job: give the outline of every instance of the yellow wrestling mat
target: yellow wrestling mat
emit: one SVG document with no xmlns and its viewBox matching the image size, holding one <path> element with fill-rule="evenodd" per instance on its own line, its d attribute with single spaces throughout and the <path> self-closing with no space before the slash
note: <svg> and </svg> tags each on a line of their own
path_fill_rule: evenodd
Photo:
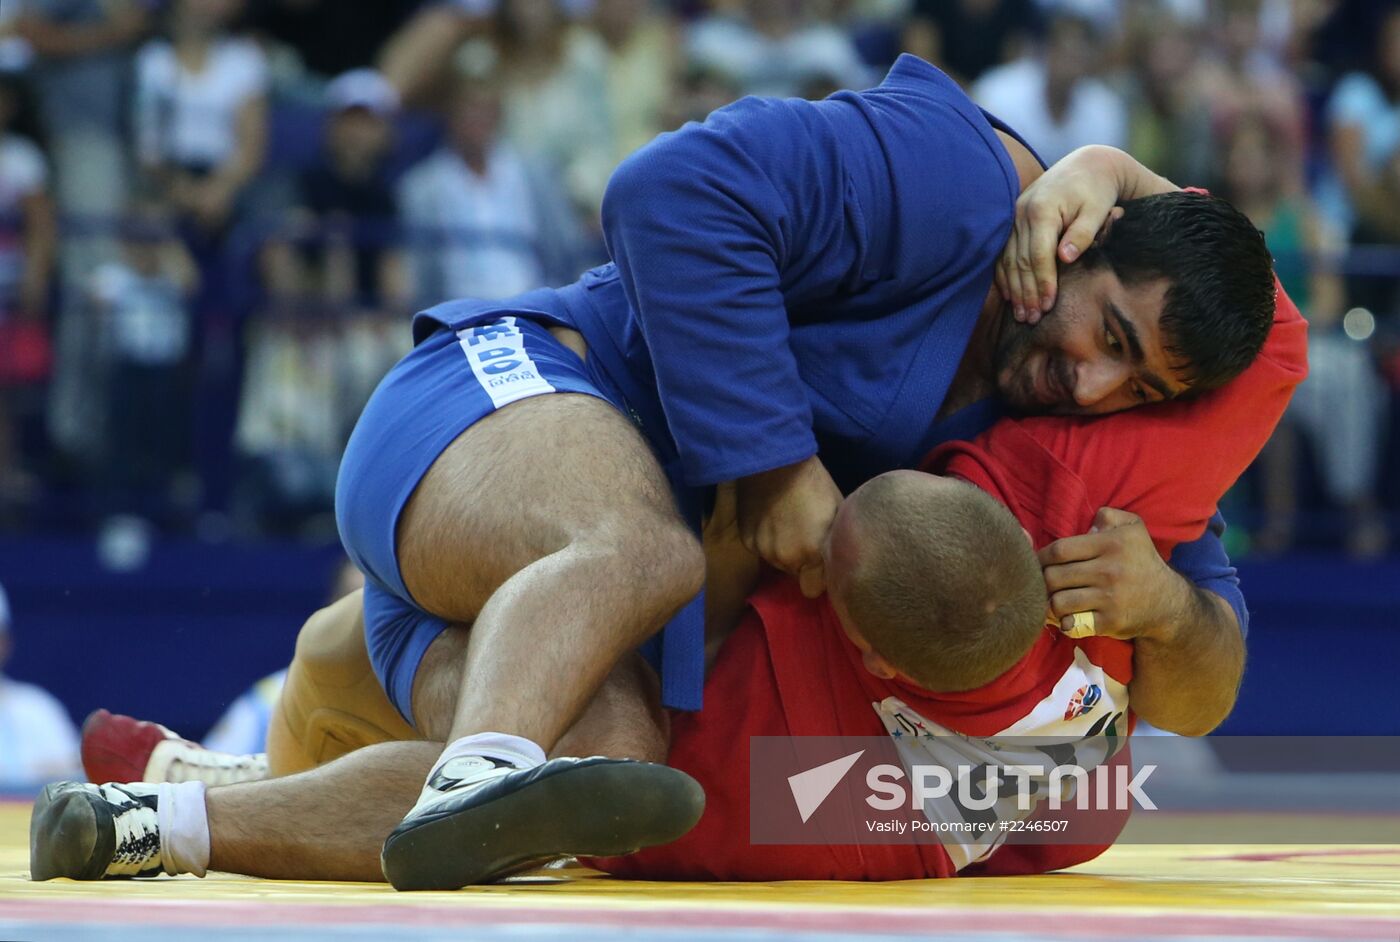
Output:
<svg viewBox="0 0 1400 942">
<path fill-rule="evenodd" d="M 934 880 L 887 883 L 665 884 L 615 880 L 579 868 L 547 871 L 509 883 L 448 893 L 399 894 L 375 885 L 275 882 L 228 876 L 92 883 L 27 881 L 27 804 L 0 804 L 0 940 L 200 938 L 203 942 L 248 939 L 270 942 L 335 938 L 403 940 L 656 939 L 680 941 L 780 939 L 829 942 L 859 938 L 1018 939 L 1331 939 L 1400 940 L 1400 846 L 1118 846 L 1098 860 L 1065 873 L 1032 877 Z"/>
</svg>

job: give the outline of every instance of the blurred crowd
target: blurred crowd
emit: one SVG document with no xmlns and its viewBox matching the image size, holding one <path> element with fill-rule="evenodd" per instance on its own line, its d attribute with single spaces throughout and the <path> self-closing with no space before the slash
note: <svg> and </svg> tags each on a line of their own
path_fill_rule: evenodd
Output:
<svg viewBox="0 0 1400 942">
<path fill-rule="evenodd" d="M 610 169 L 645 141 L 745 94 L 814 96 L 871 85 L 903 50 L 934 61 L 1052 161 L 1085 144 L 1114 144 L 1180 184 L 1205 186 L 1237 203 L 1266 233 L 1284 284 L 1312 322 L 1312 373 L 1266 454 L 1226 502 L 1237 551 L 1279 552 L 1302 542 L 1373 556 L 1387 547 L 1386 513 L 1400 505 L 1394 403 L 1400 392 L 1400 3 L 1347 0 L 228 0 L 6 0 L 0 8 L 0 530 L 45 528 L 327 538 L 338 455 L 369 391 L 409 344 L 408 316 L 417 308 L 456 296 L 502 297 L 542 284 L 562 284 L 605 256 L 596 219 Z"/>
</svg>

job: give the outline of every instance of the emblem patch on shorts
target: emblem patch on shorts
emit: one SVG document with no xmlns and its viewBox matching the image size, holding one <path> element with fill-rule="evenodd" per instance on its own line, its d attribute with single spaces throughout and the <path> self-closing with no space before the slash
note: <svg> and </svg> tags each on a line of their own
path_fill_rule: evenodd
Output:
<svg viewBox="0 0 1400 942">
<path fill-rule="evenodd" d="M 525 348 L 524 337 L 517 327 L 515 317 L 507 316 L 492 322 L 480 324 L 457 331 L 459 342 L 483 391 L 491 398 L 494 407 L 498 409 L 512 402 L 540 394 L 556 392 L 555 387 L 545 379 Z"/>
</svg>

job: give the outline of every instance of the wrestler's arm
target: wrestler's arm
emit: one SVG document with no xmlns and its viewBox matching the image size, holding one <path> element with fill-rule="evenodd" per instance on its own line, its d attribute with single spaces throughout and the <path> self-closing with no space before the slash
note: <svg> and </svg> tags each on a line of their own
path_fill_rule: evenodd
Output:
<svg viewBox="0 0 1400 942">
<path fill-rule="evenodd" d="M 736 627 L 747 606 L 747 600 L 757 586 L 762 569 L 762 560 L 746 547 L 739 537 L 735 488 L 732 482 L 717 486 L 715 504 L 704 525 L 702 537 L 706 569 L 705 598 L 706 670 L 719 648 Z"/>
<path fill-rule="evenodd" d="M 1152 424 L 1145 415 L 1122 413 L 1098 420 L 1096 426 L 1060 419 L 1002 420 L 973 442 L 951 442 L 937 449 L 925 463 L 925 470 L 959 476 L 1003 500 L 1041 547 L 1042 559 L 1061 560 L 1045 568 L 1052 612 L 1062 618 L 1074 612 L 1094 612 L 1097 634 L 1138 641 L 1134 646 L 1134 678 L 1129 687 L 1135 712 L 1160 728 L 1198 736 L 1218 724 L 1231 709 L 1242 669 L 1242 595 L 1218 537 L 1224 523 L 1197 491 L 1212 489 L 1210 483 L 1155 487 L 1152 476 L 1119 473 L 1135 461 L 1112 462 L 1114 443 L 1129 453 L 1151 438 Z M 1134 513 L 1096 508 L 1105 497 L 1134 508 L 1154 523 L 1151 533 Z M 1163 467 L 1168 484 L 1181 481 L 1176 469 Z M 1086 536 L 1064 536 L 1096 527 L 1100 531 Z"/>
<path fill-rule="evenodd" d="M 1217 536 L 1209 532 L 1171 555 L 1181 571 L 1163 559 L 1141 517 L 1126 511 L 1104 507 L 1094 518 L 1096 532 L 1055 542 L 1040 551 L 1055 614 L 1067 620 L 1070 612 L 1094 611 L 1097 634 L 1134 641 L 1134 674 L 1129 686 L 1134 712 L 1158 728 L 1190 736 L 1204 735 L 1221 723 L 1233 708 L 1242 675 L 1245 655 L 1241 622 L 1222 592 L 1230 593 L 1243 608 L 1237 586 L 1217 574 L 1229 565 Z"/>
<path fill-rule="evenodd" d="M 1223 546 L 1222 538 L 1226 528 L 1226 522 L 1218 509 L 1208 522 L 1205 534 L 1193 541 L 1180 543 L 1172 550 L 1169 560 L 1172 567 L 1185 576 L 1200 589 L 1211 592 L 1223 599 L 1231 609 L 1241 636 L 1248 636 L 1249 615 L 1236 568 L 1232 564 Z"/>
<path fill-rule="evenodd" d="M 639 320 L 686 484 L 701 486 L 736 480 L 742 522 L 745 481 L 799 465 L 817 451 L 808 394 L 789 343 L 789 305 L 821 304 L 823 318 L 844 317 L 843 301 L 878 279 L 885 294 L 926 292 L 926 273 L 955 264 L 967 248 L 955 240 L 931 241 L 919 264 L 906 272 L 887 246 L 878 258 L 870 232 L 882 233 L 886 242 L 930 241 L 913 226 L 923 220 L 981 213 L 989 189 L 1011 195 L 993 144 L 975 135 L 969 144 L 965 121 L 946 119 L 947 107 L 934 107 L 918 133 L 927 143 L 929 175 L 944 180 L 966 179 L 967 186 L 948 184 L 921 195 L 928 208 L 917 214 L 901 211 L 892 188 L 844 170 L 845 157 L 881 160 L 882 146 L 871 130 L 837 141 L 821 133 L 822 119 L 849 112 L 842 102 L 796 102 L 748 98 L 657 139 L 627 158 L 611 176 L 602 205 L 602 228 L 626 297 Z M 999 134 L 1022 183 L 1040 175 L 1032 155 L 1007 135 Z M 1114 200 L 1126 184 L 1116 178 L 1102 181 Z M 978 162 L 976 169 L 950 162 Z"/>
<path fill-rule="evenodd" d="M 1129 687 L 1134 712 L 1158 728 L 1190 736 L 1203 735 L 1214 729 L 1229 715 L 1237 698 L 1244 665 L 1247 616 L 1238 581 L 1217 535 L 1216 526 L 1223 528 L 1223 521 L 1217 513 L 1210 530 L 1199 540 L 1181 545 L 1173 552 L 1171 571 L 1178 581 L 1178 601 L 1165 607 L 1177 610 L 1166 619 L 1161 638 L 1146 634 L 1134 644 L 1134 678 Z"/>
</svg>

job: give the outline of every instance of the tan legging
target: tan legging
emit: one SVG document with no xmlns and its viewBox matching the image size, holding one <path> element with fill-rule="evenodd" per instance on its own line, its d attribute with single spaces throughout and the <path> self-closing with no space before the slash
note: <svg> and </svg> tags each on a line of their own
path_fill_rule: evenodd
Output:
<svg viewBox="0 0 1400 942">
<path fill-rule="evenodd" d="M 270 722 L 267 747 L 270 774 L 277 777 L 311 769 L 362 747 L 389 741 L 418 740 L 423 738 L 402 718 L 386 696 L 372 670 L 364 638 L 362 591 L 356 591 L 312 615 L 298 635 L 295 655 Z"/>
</svg>

